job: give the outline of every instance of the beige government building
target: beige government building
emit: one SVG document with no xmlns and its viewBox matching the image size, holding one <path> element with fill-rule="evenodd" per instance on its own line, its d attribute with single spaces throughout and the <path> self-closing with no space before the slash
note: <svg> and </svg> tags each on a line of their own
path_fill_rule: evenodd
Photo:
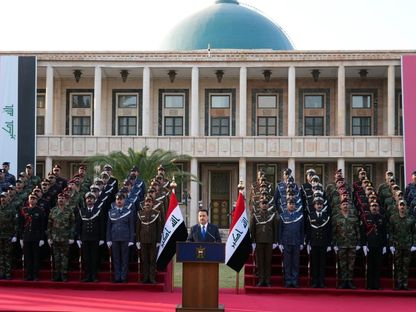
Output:
<svg viewBox="0 0 416 312">
<path fill-rule="evenodd" d="M 140 150 L 146 146 L 153 150 L 159 148 L 191 156 L 191 161 L 179 165 L 200 178 L 202 184 L 192 183 L 180 186 L 189 192 L 190 198 L 186 213 L 188 225 L 196 222 L 196 212 L 199 202 L 212 207 L 211 221 L 224 229 L 229 227 L 230 218 L 229 213 L 237 196 L 237 185 L 240 179 L 248 185 L 254 181 L 258 168 L 264 168 L 270 181 L 274 184 L 280 180 L 282 169 L 292 167 L 297 183 L 303 183 L 305 170 L 314 167 L 325 184 L 332 182 L 335 168 L 343 168 L 348 181 L 353 181 L 357 167 L 364 166 L 370 178 L 377 185 L 382 182 L 386 169 L 393 170 L 398 178 L 403 182 L 403 149 L 401 99 L 401 56 L 411 51 L 296 51 L 282 30 L 263 16 L 233 0 L 221 0 L 179 24 L 166 39 L 160 51 L 150 52 L 58 52 L 9 53 L 37 56 L 37 166 L 39 176 L 49 172 L 55 163 L 62 165 L 65 176 L 71 176 L 79 163 L 87 156 L 131 149 Z M 241 20 L 243 26 L 227 27 L 227 13 L 236 24 Z M 215 42 L 222 35 L 227 38 Z"/>
</svg>

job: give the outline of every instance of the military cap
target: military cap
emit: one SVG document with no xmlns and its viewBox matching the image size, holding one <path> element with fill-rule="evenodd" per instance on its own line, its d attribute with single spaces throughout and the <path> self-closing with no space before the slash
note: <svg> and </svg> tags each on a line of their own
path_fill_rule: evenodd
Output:
<svg viewBox="0 0 416 312">
<path fill-rule="evenodd" d="M 160 180 L 163 179 L 163 175 L 158 174 L 158 175 L 155 176 L 156 180 Z"/>
<path fill-rule="evenodd" d="M 28 197 L 30 198 L 34 198 L 38 199 L 39 198 L 37 194 L 35 193 L 30 193 Z"/>
<path fill-rule="evenodd" d="M 68 184 L 72 184 L 79 185 L 79 181 L 80 183 L 79 179 L 75 179 L 77 178 L 73 179 L 72 179 L 68 181 Z"/>
<path fill-rule="evenodd" d="M 7 195 L 7 193 L 5 192 L 1 192 L 0 195 L 0 197 L 6 197 Z"/>
<path fill-rule="evenodd" d="M 395 193 L 398 195 L 403 195 L 403 192 L 400 190 Z"/>
<path fill-rule="evenodd" d="M 125 197 L 124 193 L 118 192 L 120 193 L 117 193 L 115 198 L 118 199 L 125 199 Z"/>
<path fill-rule="evenodd" d="M 345 178 L 341 176 L 342 177 L 337 177 L 336 181 L 335 182 L 341 181 L 345 181 Z"/>
<path fill-rule="evenodd" d="M 307 175 L 316 175 L 316 171 L 313 169 L 308 169 L 306 172 Z"/>
<path fill-rule="evenodd" d="M 318 197 L 322 197 L 323 196 L 323 192 L 319 190 L 315 190 L 317 191 L 314 191 L 313 196 L 314 198 Z"/>
<path fill-rule="evenodd" d="M 336 174 L 342 174 L 342 169 L 337 169 L 336 172 Z"/>
<path fill-rule="evenodd" d="M 98 176 L 97 178 L 94 179 L 94 184 L 103 184 L 102 178 L 101 180 Z"/>
<path fill-rule="evenodd" d="M 400 187 L 396 184 L 392 186 L 392 189 L 395 190 L 400 190 Z"/>
<path fill-rule="evenodd" d="M 103 168 L 105 170 L 113 170 L 112 166 L 109 164 L 105 164 Z"/>
<path fill-rule="evenodd" d="M 42 192 L 41 188 L 38 186 L 36 186 L 33 190 L 33 192 Z"/>
<path fill-rule="evenodd" d="M 8 161 L 4 162 L 1 164 L 4 166 L 10 166 L 10 162 L 6 162 Z"/>
<path fill-rule="evenodd" d="M 18 183 L 22 183 L 22 180 L 18 179 L 16 181 L 16 185 Z"/>
<path fill-rule="evenodd" d="M 287 168 L 283 170 L 283 173 L 286 175 L 291 175 L 292 174 L 292 170 L 289 168 Z"/>
<path fill-rule="evenodd" d="M 98 186 L 93 184 L 93 185 L 90 186 L 90 190 L 92 191 L 96 190 L 99 191 L 100 189 Z"/>
<path fill-rule="evenodd" d="M 127 179 L 123 181 L 123 185 L 126 186 L 131 186 L 132 184 L 133 183 L 129 180 Z"/>
<path fill-rule="evenodd" d="M 345 198 L 341 200 L 341 204 L 348 203 L 349 203 L 349 199 L 347 198 Z"/>
<path fill-rule="evenodd" d="M 109 177 L 110 177 L 108 173 L 105 171 L 104 171 L 99 175 L 102 177 L 106 176 Z"/>
<path fill-rule="evenodd" d="M 291 203 L 294 204 L 295 202 L 296 201 L 292 198 L 288 198 L 287 201 L 287 203 Z"/>
<path fill-rule="evenodd" d="M 85 195 L 85 199 L 90 198 L 88 197 L 93 197 L 95 199 L 96 198 L 95 194 L 91 192 L 87 192 Z"/>
<path fill-rule="evenodd" d="M 9 185 L 8 189 L 10 190 L 14 190 L 17 188 L 13 185 Z"/>
<path fill-rule="evenodd" d="M 406 201 L 404 200 L 399 200 L 398 204 L 400 205 L 404 204 L 402 205 L 406 205 Z"/>
<path fill-rule="evenodd" d="M 87 170 L 87 165 L 85 164 L 80 164 L 79 167 L 79 169 Z"/>
<path fill-rule="evenodd" d="M 377 197 L 376 193 L 373 191 L 374 192 L 370 192 L 368 196 L 369 198 L 372 197 Z"/>
<path fill-rule="evenodd" d="M 66 195 L 65 194 L 61 192 L 61 194 L 60 192 L 57 196 L 59 199 L 59 197 L 63 198 L 61 197 L 66 198 Z"/>
<path fill-rule="evenodd" d="M 390 183 L 395 182 L 395 178 L 393 177 L 392 178 L 391 177 L 389 181 Z"/>
<path fill-rule="evenodd" d="M 324 201 L 322 197 L 316 197 L 313 199 L 313 203 L 324 203 Z"/>
<path fill-rule="evenodd" d="M 370 207 L 373 206 L 379 206 L 378 202 L 377 201 L 373 201 L 371 202 L 370 203 Z"/>
<path fill-rule="evenodd" d="M 387 170 L 385 174 L 387 175 L 389 175 L 393 176 L 395 174 L 391 171 L 389 170 L 388 171 Z"/>
<path fill-rule="evenodd" d="M 131 172 L 135 172 L 140 170 L 139 169 L 137 166 L 133 166 L 131 170 Z"/>
<path fill-rule="evenodd" d="M 53 172 L 49 172 L 48 175 L 49 180 L 51 178 L 55 178 L 56 176 Z"/>
<path fill-rule="evenodd" d="M 21 172 L 17 175 L 20 177 L 25 177 L 26 175 L 26 173 L 25 172 Z"/>
<path fill-rule="evenodd" d="M 158 172 L 159 170 L 166 171 L 162 164 L 160 164 L 157 168 Z"/>
<path fill-rule="evenodd" d="M 58 168 L 56 169 L 61 169 L 61 166 L 59 164 L 55 164 L 53 168 L 53 169 Z"/>
<path fill-rule="evenodd" d="M 319 182 L 320 180 L 319 176 L 315 175 L 314 175 L 311 180 L 314 181 Z"/>
<path fill-rule="evenodd" d="M 123 187 L 121 188 L 120 188 L 119 192 L 125 194 L 127 194 L 129 191 L 127 187 Z"/>
<path fill-rule="evenodd" d="M 24 167 L 29 168 L 33 168 L 32 164 L 28 164 Z"/>
<path fill-rule="evenodd" d="M 147 192 L 152 193 L 150 192 L 154 192 L 157 190 L 153 187 L 150 187 Z"/>
</svg>

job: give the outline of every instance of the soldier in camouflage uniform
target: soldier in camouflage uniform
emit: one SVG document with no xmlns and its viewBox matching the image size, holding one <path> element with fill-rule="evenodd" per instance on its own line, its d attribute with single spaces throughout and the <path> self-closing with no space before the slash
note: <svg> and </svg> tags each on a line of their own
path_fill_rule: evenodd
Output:
<svg viewBox="0 0 416 312">
<path fill-rule="evenodd" d="M 333 241 L 334 251 L 339 253 L 338 254 L 341 282 L 338 286 L 338 288 L 347 288 L 354 289 L 356 288 L 352 281 L 356 254 L 356 250 L 360 248 L 358 243 L 360 240 L 359 219 L 349 211 L 351 205 L 348 200 L 344 200 L 341 204 L 340 209 L 341 209 L 340 213 L 334 216 L 332 224 L 333 230 Z"/>
<path fill-rule="evenodd" d="M 412 201 L 416 198 L 416 172 L 415 170 L 412 174 L 412 182 L 407 185 L 405 191 L 404 198 L 408 206 L 409 205 L 410 205 Z"/>
<path fill-rule="evenodd" d="M 12 247 L 11 243 L 16 242 L 16 212 L 12 206 L 10 205 L 9 200 L 5 193 L 1 193 L 0 196 L 1 200 L 0 201 L 0 279 L 11 279 L 11 253 Z"/>
<path fill-rule="evenodd" d="M 143 267 L 143 276 L 142 283 L 156 283 L 155 279 L 156 271 L 156 254 L 157 248 L 160 242 L 161 232 L 161 223 L 160 212 L 153 210 L 153 200 L 149 195 L 145 200 L 143 210 L 139 211 L 137 221 L 137 244 L 136 242 L 137 249 L 141 250 L 141 256 Z"/>
<path fill-rule="evenodd" d="M 48 243 L 53 250 L 54 268 L 54 272 L 53 281 L 67 281 L 68 261 L 68 257 L 69 245 L 74 244 L 75 228 L 75 217 L 72 209 L 65 205 L 65 197 L 62 193 L 58 195 L 57 206 L 52 209 L 49 215 L 47 232 L 48 236 Z"/>
<path fill-rule="evenodd" d="M 392 196 L 392 194 L 390 188 L 390 182 L 389 184 L 390 179 L 394 176 L 392 171 L 386 171 L 385 176 L 385 183 L 380 184 L 378 188 L 377 195 L 378 193 L 380 203 L 380 207 L 384 208 L 384 203 L 385 199 Z"/>
<path fill-rule="evenodd" d="M 392 215 L 390 219 L 390 235 L 389 237 L 390 249 L 394 257 L 394 266 L 395 290 L 408 290 L 408 276 L 411 257 L 411 251 L 415 251 L 416 247 L 414 247 L 415 219 L 406 213 L 406 206 L 405 201 L 401 200 L 398 204 L 398 214 Z"/>
</svg>

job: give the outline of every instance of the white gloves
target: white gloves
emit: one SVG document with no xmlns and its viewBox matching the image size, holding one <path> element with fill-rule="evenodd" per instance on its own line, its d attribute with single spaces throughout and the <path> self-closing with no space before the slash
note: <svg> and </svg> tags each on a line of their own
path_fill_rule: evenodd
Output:
<svg viewBox="0 0 416 312">
<path fill-rule="evenodd" d="M 308 244 L 307 247 L 307 254 L 310 254 L 311 248 L 310 244 Z"/>
<path fill-rule="evenodd" d="M 160 245 L 160 243 L 156 243 L 156 247 L 157 249 Z"/>
<path fill-rule="evenodd" d="M 368 256 L 367 255 L 369 251 L 369 250 L 368 246 L 363 246 L 363 250 L 364 256 Z"/>
<path fill-rule="evenodd" d="M 387 247 L 383 247 L 382 252 L 383 255 L 386 254 L 387 249 L 385 248 Z"/>
<path fill-rule="evenodd" d="M 336 255 L 339 249 L 338 246 L 334 246 L 333 249 L 335 253 Z"/>
<path fill-rule="evenodd" d="M 273 250 L 278 247 L 278 244 L 277 243 L 273 243 L 272 246 L 272 248 Z"/>
<path fill-rule="evenodd" d="M 412 252 L 416 251 L 416 246 L 412 246 L 410 250 Z"/>
<path fill-rule="evenodd" d="M 254 251 L 256 247 L 256 243 L 252 243 L 251 246 L 252 244 L 252 251 Z"/>
<path fill-rule="evenodd" d="M 111 248 L 112 244 L 111 240 L 110 242 L 109 240 L 107 243 L 108 248 Z"/>
<path fill-rule="evenodd" d="M 68 242 L 70 245 L 74 244 L 74 240 L 73 239 L 69 239 Z"/>
<path fill-rule="evenodd" d="M 128 245 L 128 247 L 133 246 L 135 244 L 133 242 L 129 242 Z"/>
<path fill-rule="evenodd" d="M 47 241 L 49 246 L 51 247 L 53 243 L 52 239 L 48 239 Z"/>
<path fill-rule="evenodd" d="M 136 242 L 136 247 L 139 251 L 141 249 L 141 245 L 140 242 Z"/>
<path fill-rule="evenodd" d="M 331 246 L 328 246 L 326 250 L 327 252 L 331 251 Z"/>
<path fill-rule="evenodd" d="M 281 243 L 278 247 L 281 253 L 283 253 L 284 248 L 282 244 Z"/>
<path fill-rule="evenodd" d="M 24 245 L 24 243 L 22 239 L 19 240 L 19 242 L 22 249 Z"/>
<path fill-rule="evenodd" d="M 357 245 L 356 247 L 356 251 L 360 250 L 361 248 L 361 246 Z"/>
<path fill-rule="evenodd" d="M 81 248 L 82 242 L 81 240 L 77 240 L 76 242 L 79 248 Z"/>
<path fill-rule="evenodd" d="M 12 243 L 18 242 L 17 241 L 17 237 L 13 236 L 15 237 L 12 237 L 11 242 Z"/>
<path fill-rule="evenodd" d="M 99 242 L 99 246 L 102 246 L 104 244 L 104 240 L 100 240 Z"/>
<path fill-rule="evenodd" d="M 302 243 L 300 246 L 300 251 L 302 251 L 304 247 L 304 245 Z"/>
<path fill-rule="evenodd" d="M 390 249 L 391 253 L 394 254 L 395 252 L 395 247 L 391 246 Z"/>
<path fill-rule="evenodd" d="M 45 243 L 44 240 L 40 240 L 39 243 L 39 247 L 42 247 L 44 244 Z"/>
</svg>

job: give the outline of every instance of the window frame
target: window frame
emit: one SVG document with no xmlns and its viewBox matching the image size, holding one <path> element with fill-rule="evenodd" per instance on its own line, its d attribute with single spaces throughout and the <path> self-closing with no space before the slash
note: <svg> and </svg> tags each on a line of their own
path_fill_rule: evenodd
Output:
<svg viewBox="0 0 416 312">
<path fill-rule="evenodd" d="M 266 109 L 264 110 L 271 109 L 277 109 L 279 105 L 279 98 L 278 94 L 265 94 L 260 93 L 256 95 L 257 97 L 256 102 L 257 100 L 257 105 L 256 109 Z M 262 107 L 260 104 L 260 98 L 262 97 L 269 97 L 269 98 L 273 97 L 275 100 L 275 105 L 272 107 L 266 106 L 268 107 Z"/>
<path fill-rule="evenodd" d="M 275 116 L 257 116 L 257 136 L 276 136 L 277 134 L 277 117 Z M 274 120 L 274 133 L 269 133 L 269 120 Z M 266 125 L 264 126 L 260 125 L 260 119 L 265 119 L 266 121 Z M 264 127 L 266 131 L 266 134 L 260 134 L 260 127 Z"/>
<path fill-rule="evenodd" d="M 228 93 L 210 93 L 209 98 L 210 96 L 210 109 L 212 110 L 221 109 L 225 110 L 227 109 L 231 109 L 231 107 L 232 95 Z M 214 107 L 213 104 L 213 100 L 211 100 L 215 97 L 227 97 L 228 99 L 228 106 L 220 107 Z"/>
<path fill-rule="evenodd" d="M 370 116 L 352 116 L 351 119 L 351 135 L 354 136 L 371 136 L 372 134 L 372 117 Z M 369 133 L 367 134 L 363 134 L 361 130 L 363 126 L 362 127 L 362 122 L 360 122 L 359 129 L 360 129 L 360 133 L 358 134 L 354 133 L 354 129 L 355 129 L 359 126 L 354 126 L 354 120 L 369 120 L 369 126 L 368 124 Z"/>
<path fill-rule="evenodd" d="M 89 116 L 72 116 L 71 121 L 71 135 L 84 136 L 86 136 L 91 135 L 92 125 L 91 120 L 93 119 Z M 89 133 L 84 133 L 81 131 L 82 133 L 80 134 L 74 134 L 74 130 L 75 124 L 74 125 L 75 120 L 79 120 L 77 119 L 81 120 L 81 121 L 85 120 L 89 120 Z M 81 126 L 80 124 L 81 129 L 84 129 L 85 126 L 84 126 L 83 122 L 81 122 Z"/>
<path fill-rule="evenodd" d="M 351 96 L 351 109 L 368 109 L 372 109 L 374 105 L 374 99 L 373 101 L 374 94 L 370 93 L 352 93 Z M 358 96 L 362 97 L 367 96 L 365 97 L 369 97 L 370 100 L 369 107 L 355 107 L 354 104 L 354 97 L 360 97 Z"/>
<path fill-rule="evenodd" d="M 304 109 L 310 110 L 308 109 L 317 110 L 323 110 L 325 109 L 326 95 L 322 93 L 304 93 L 303 96 L 303 103 Z M 306 105 L 307 103 L 306 98 L 308 97 L 321 97 L 321 106 L 319 107 L 310 107 Z"/>
<path fill-rule="evenodd" d="M 164 109 L 165 109 L 181 110 L 185 108 L 185 97 L 186 97 L 185 93 L 174 93 L 166 92 L 164 93 L 163 94 L 163 105 Z M 168 97 L 182 97 L 182 104 L 179 108 L 179 106 L 167 106 L 166 102 L 166 98 Z"/>
<path fill-rule="evenodd" d="M 325 117 L 323 116 L 311 116 L 307 115 L 309 116 L 304 116 L 304 136 L 324 136 L 325 134 Z M 313 134 L 308 134 L 307 131 L 308 127 L 307 124 L 307 120 L 309 120 L 312 119 L 315 121 L 315 120 L 320 119 L 321 121 L 321 126 L 322 132 L 321 134 L 317 134 L 315 130 L 316 128 L 315 122 L 313 122 Z"/>
<path fill-rule="evenodd" d="M 231 128 L 231 120 L 230 116 L 226 116 L 212 117 L 211 115 L 210 122 L 210 136 L 230 136 Z M 221 130 L 223 127 L 221 121 L 223 121 L 226 120 L 228 121 L 228 133 L 226 134 L 221 134 Z M 220 121 L 218 128 L 220 133 L 218 134 L 213 134 L 213 130 L 214 124 L 213 126 L 213 121 L 217 121 L 216 120 Z"/>
<path fill-rule="evenodd" d="M 182 116 L 164 116 L 163 125 L 164 123 L 164 135 L 167 136 L 183 136 L 184 134 L 184 117 Z M 173 120 L 173 122 L 172 126 L 168 126 L 173 129 L 172 134 L 167 134 L 167 119 L 169 119 Z M 176 134 L 176 130 L 174 130 L 178 127 L 175 122 L 177 120 L 181 120 L 181 134 Z"/>
</svg>

